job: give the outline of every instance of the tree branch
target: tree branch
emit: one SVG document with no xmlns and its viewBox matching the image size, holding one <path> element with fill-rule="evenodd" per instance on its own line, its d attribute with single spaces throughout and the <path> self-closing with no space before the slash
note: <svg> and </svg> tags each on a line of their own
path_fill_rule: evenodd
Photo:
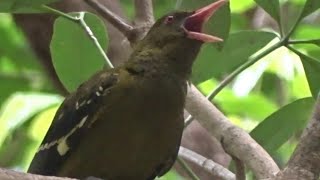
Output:
<svg viewBox="0 0 320 180">
<path fill-rule="evenodd" d="M 143 38 L 154 23 L 154 18 L 153 11 L 152 0 L 134 0 L 135 14 L 134 23 L 136 31 L 135 36 L 133 36 L 133 39 L 135 42 Z"/>
<path fill-rule="evenodd" d="M 134 28 L 129 24 L 125 22 L 122 18 L 114 13 L 106 7 L 100 3 L 95 0 L 84 0 L 84 1 L 99 13 L 100 13 L 102 17 L 103 17 L 115 27 L 127 37 L 130 37 L 132 34 Z"/>
<path fill-rule="evenodd" d="M 314 180 L 319 178 L 320 168 L 320 96 L 319 96 L 315 105 L 314 111 L 311 119 L 304 131 L 297 146 L 295 151 L 291 157 L 285 169 L 278 175 L 277 179 L 286 180 L 284 179 L 297 180 L 303 179 L 308 180 Z"/>
<path fill-rule="evenodd" d="M 213 161 L 202 156 L 192 151 L 181 146 L 180 147 L 179 152 L 179 156 L 198 165 L 203 168 L 208 172 L 217 177 L 222 179 L 223 180 L 235 180 L 235 175 L 230 171 L 224 167 L 217 163 L 213 162 Z"/>
<path fill-rule="evenodd" d="M 72 178 L 71 178 L 48 176 L 37 175 L 14 171 L 15 170 L 4 169 L 0 168 L 0 179 L 3 180 L 77 180 Z"/>
<path fill-rule="evenodd" d="M 110 23 L 106 20 L 105 19 L 106 26 L 107 24 L 107 28 L 109 39 L 109 43 L 107 51 L 107 54 L 109 58 L 112 62 L 115 67 L 119 66 L 121 64 L 126 61 L 131 53 L 132 49 L 131 50 L 130 44 L 126 37 L 116 28 Z M 121 7 L 119 0 L 104 0 L 100 2 L 105 4 L 105 6 L 109 8 L 112 12 L 118 15 L 122 19 L 126 22 L 128 22 L 127 18 L 124 15 L 124 13 Z"/>
<path fill-rule="evenodd" d="M 134 1 L 135 9 L 135 16 L 134 20 L 135 26 L 147 26 L 151 27 L 154 23 L 154 18 L 153 11 L 152 0 L 136 0 Z"/>
<path fill-rule="evenodd" d="M 103 17 L 110 23 L 127 37 L 127 38 L 131 44 L 135 44 L 138 41 L 143 38 L 153 24 L 154 22 L 152 3 L 152 1 L 150 0 L 135 0 L 135 4 L 136 16 L 134 22 L 134 26 L 131 25 L 127 23 L 121 18 L 99 2 L 95 0 L 85 0 L 85 2 L 98 12 Z"/>
<path fill-rule="evenodd" d="M 187 97 L 186 108 L 190 114 L 192 114 L 199 121 L 201 125 L 207 129 L 209 133 L 218 139 L 222 141 L 223 146 L 227 152 L 233 155 L 241 160 L 246 164 L 247 164 L 257 177 L 258 179 L 262 179 L 271 177 L 279 171 L 279 168 L 267 152 L 256 142 L 250 137 L 250 135 L 240 128 L 235 126 L 209 101 L 192 85 L 188 91 Z"/>
</svg>

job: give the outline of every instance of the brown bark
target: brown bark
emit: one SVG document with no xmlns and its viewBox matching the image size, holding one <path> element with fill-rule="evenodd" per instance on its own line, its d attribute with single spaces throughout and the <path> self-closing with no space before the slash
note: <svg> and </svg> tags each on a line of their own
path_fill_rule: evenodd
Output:
<svg viewBox="0 0 320 180">
<path fill-rule="evenodd" d="M 22 173 L 24 172 L 19 172 L 7 169 L 4 169 L 0 168 L 0 179 L 3 180 L 75 180 L 77 179 L 67 178 L 56 177 L 50 176 L 45 176 L 32 174 Z"/>
<path fill-rule="evenodd" d="M 282 172 L 278 174 L 276 180 L 288 180 L 286 179 L 295 180 L 315 180 L 319 179 L 320 167 L 320 97 L 319 97 L 315 106 L 313 114 L 311 119 L 308 125 L 305 129 L 296 148 L 287 165 Z"/>
</svg>

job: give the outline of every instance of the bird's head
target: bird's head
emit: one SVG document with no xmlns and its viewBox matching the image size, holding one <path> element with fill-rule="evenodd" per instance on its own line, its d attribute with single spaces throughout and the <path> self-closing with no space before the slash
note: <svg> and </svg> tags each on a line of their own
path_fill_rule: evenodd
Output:
<svg viewBox="0 0 320 180">
<path fill-rule="evenodd" d="M 171 61 L 178 61 L 179 66 L 182 67 L 183 64 L 187 66 L 187 69 L 190 69 L 195 58 L 199 51 L 202 44 L 208 42 L 219 42 L 223 41 L 221 38 L 211 35 L 203 33 L 203 26 L 209 19 L 214 13 L 217 10 L 229 0 L 217 0 L 217 1 L 199 9 L 194 11 L 189 12 L 181 11 L 173 12 L 166 15 L 157 20 L 145 37 L 141 42 L 137 44 L 134 53 L 148 55 L 148 52 L 152 53 L 152 55 L 158 54 L 162 56 L 162 58 Z"/>
<path fill-rule="evenodd" d="M 154 40 L 163 41 L 163 43 L 159 42 L 157 43 L 164 44 L 168 43 L 173 40 L 195 40 L 201 42 L 219 42 L 223 41 L 221 38 L 211 35 L 203 33 L 202 30 L 203 25 L 205 24 L 214 13 L 217 10 L 227 2 L 227 0 L 219 0 L 199 9 L 191 12 L 185 12 L 181 11 L 169 13 L 158 20 L 156 22 L 150 30 L 146 37 L 147 39 L 148 36 Z"/>
<path fill-rule="evenodd" d="M 154 30 L 160 37 L 163 36 L 170 37 L 173 39 L 179 39 L 183 38 L 196 40 L 202 42 L 219 42 L 223 41 L 221 38 L 211 35 L 203 33 L 202 30 L 203 26 L 215 12 L 217 10 L 228 1 L 226 0 L 219 0 L 199 9 L 192 12 L 173 12 L 166 15 L 159 19 L 154 25 L 150 31 L 151 34 Z"/>
</svg>

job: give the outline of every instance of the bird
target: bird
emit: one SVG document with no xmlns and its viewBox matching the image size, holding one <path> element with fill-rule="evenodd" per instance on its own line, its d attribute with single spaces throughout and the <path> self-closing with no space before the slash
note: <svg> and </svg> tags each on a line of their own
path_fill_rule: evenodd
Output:
<svg viewBox="0 0 320 180">
<path fill-rule="evenodd" d="M 188 85 L 193 63 L 203 43 L 222 42 L 221 38 L 211 35 L 202 32 L 203 26 L 216 11 L 228 1 L 226 0 L 219 0 L 194 11 L 177 11 L 166 14 L 155 22 L 144 38 L 133 47 L 133 52 L 124 64 L 112 69 L 104 69 L 99 71 L 77 88 L 74 92 L 67 96 L 55 114 L 51 125 L 35 155 L 28 170 L 29 173 L 51 176 L 69 177 L 83 179 L 89 177 L 94 177 L 109 180 L 151 180 L 168 172 L 176 160 L 184 127 L 184 120 L 183 115 Z"/>
</svg>

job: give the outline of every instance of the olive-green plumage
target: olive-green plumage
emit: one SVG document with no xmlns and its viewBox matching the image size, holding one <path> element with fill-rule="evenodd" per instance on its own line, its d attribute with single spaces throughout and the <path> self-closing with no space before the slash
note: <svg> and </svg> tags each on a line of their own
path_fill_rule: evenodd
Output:
<svg viewBox="0 0 320 180">
<path fill-rule="evenodd" d="M 97 73 L 66 98 L 56 114 L 52 124 L 29 169 L 29 173 L 80 178 L 92 176 L 110 180 L 138 180 L 153 179 L 166 173 L 171 167 L 176 159 L 184 126 L 183 115 L 187 86 L 187 82 L 191 72 L 192 64 L 198 53 L 202 42 L 187 37 L 186 30 L 182 27 L 188 17 L 194 13 L 182 12 L 167 15 L 157 21 L 143 40 L 136 45 L 128 61 L 117 69 L 103 70 Z"/>
</svg>

